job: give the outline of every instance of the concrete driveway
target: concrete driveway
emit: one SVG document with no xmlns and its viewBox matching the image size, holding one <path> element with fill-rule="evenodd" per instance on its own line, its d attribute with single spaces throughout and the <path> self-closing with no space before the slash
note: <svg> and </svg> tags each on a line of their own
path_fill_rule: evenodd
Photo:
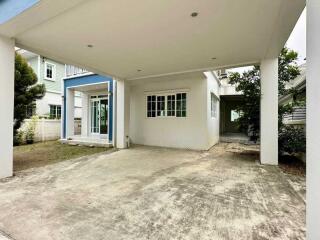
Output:
<svg viewBox="0 0 320 240">
<path fill-rule="evenodd" d="M 262 166 L 255 162 L 255 157 L 227 152 L 227 144 L 221 144 L 207 152 L 201 152 L 137 146 L 131 149 L 119 151 L 109 154 L 99 155 L 68 161 L 45 167 L 20 172 L 17 176 L 0 182 L 0 232 L 14 239 L 43 240 L 60 239 L 91 240 L 108 239 L 112 240 L 123 239 L 212 239 L 216 240 L 223 239 L 249 240 L 266 239 L 305 239 L 305 204 L 303 200 L 291 186 L 278 167 Z"/>
</svg>

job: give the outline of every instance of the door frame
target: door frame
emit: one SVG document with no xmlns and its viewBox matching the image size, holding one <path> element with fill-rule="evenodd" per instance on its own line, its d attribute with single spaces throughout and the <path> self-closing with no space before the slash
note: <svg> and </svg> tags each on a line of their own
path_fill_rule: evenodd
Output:
<svg viewBox="0 0 320 240">
<path fill-rule="evenodd" d="M 89 101 L 88 108 L 89 128 L 89 135 L 92 136 L 99 138 L 108 139 L 108 136 L 110 131 L 109 127 L 110 109 L 110 94 L 103 91 L 98 91 L 100 92 L 96 92 L 89 94 L 88 95 Z M 106 122 L 108 129 L 108 130 L 107 134 L 101 134 L 100 131 L 100 104 L 101 100 L 105 100 L 107 99 L 108 101 L 108 106 L 107 104 L 108 114 L 108 119 Z M 92 132 L 92 107 L 91 103 L 93 102 L 96 101 L 100 103 L 98 103 L 99 109 L 99 132 L 96 133 Z M 106 97 L 100 97 L 99 99 L 99 95 L 103 95 Z M 91 98 L 92 96 L 96 96 L 98 98 Z"/>
</svg>

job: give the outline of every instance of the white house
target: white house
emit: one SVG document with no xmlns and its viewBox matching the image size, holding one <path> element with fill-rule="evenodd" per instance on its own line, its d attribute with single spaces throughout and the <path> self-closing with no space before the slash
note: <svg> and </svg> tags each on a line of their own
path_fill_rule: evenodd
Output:
<svg viewBox="0 0 320 240">
<path fill-rule="evenodd" d="M 128 129 L 125 140 L 125 146 L 131 143 L 147 145 L 204 150 L 208 149 L 219 141 L 219 113 L 220 83 L 218 77 L 212 72 L 198 72 L 196 73 L 187 73 L 141 80 L 142 81 L 133 81 L 127 86 L 130 93 L 130 98 L 126 104 L 129 116 L 127 120 Z M 100 144 L 116 146 L 115 139 L 117 129 L 113 125 L 113 121 L 116 125 L 117 111 L 113 106 L 117 106 L 117 80 L 95 74 L 83 74 L 64 79 L 64 93 L 65 108 L 63 120 L 63 128 L 62 137 L 64 142 L 74 142 L 88 144 Z M 83 108 L 81 136 L 75 135 L 73 126 L 74 110 L 74 104 L 73 99 L 74 91 L 81 91 Z"/>
<path fill-rule="evenodd" d="M 206 81 L 199 83 L 186 76 L 184 85 L 180 76 L 198 74 L 204 72 L 253 64 L 260 64 L 261 74 L 261 151 L 260 160 L 262 164 L 278 164 L 278 112 L 278 96 L 277 92 L 278 70 L 277 58 L 306 4 L 306 0 L 211 0 L 195 1 L 191 0 L 135 1 L 98 0 L 90 1 L 79 0 L 65 1 L 25 0 L 6 0 L 0 2 L 0 107 L 1 111 L 0 146 L 1 152 L 0 177 L 12 176 L 12 130 L 14 87 L 14 45 L 58 61 L 82 67 L 104 76 L 111 76 L 116 82 L 115 135 L 113 140 L 118 148 L 127 147 L 127 136 L 131 137 L 133 142 L 168 145 L 172 144 L 169 133 L 171 119 L 163 116 L 145 120 L 143 126 L 138 122 L 142 119 L 144 106 L 136 105 L 146 103 L 147 96 L 156 96 L 162 93 L 169 95 L 170 90 L 177 94 L 186 92 L 186 119 L 175 119 L 178 127 L 189 128 L 185 138 L 196 138 L 205 131 L 200 125 L 186 127 L 185 123 L 209 122 L 210 114 L 199 118 L 192 115 L 201 112 L 194 108 L 193 97 L 202 94 L 204 98 L 198 98 L 198 108 L 208 111 L 207 100 L 210 90 L 204 86 Z M 307 178 L 310 183 L 307 196 L 309 214 L 307 221 L 310 239 L 320 239 L 318 225 L 320 218 L 318 182 L 320 182 L 320 161 L 318 161 L 318 151 L 320 139 L 319 83 L 320 67 L 320 32 L 319 28 L 320 16 L 320 0 L 308 0 L 307 57 L 308 61 L 307 78 L 307 134 L 308 138 L 307 147 Z M 197 148 L 208 146 L 215 140 L 205 136 Z M 151 134 L 153 129 L 156 134 L 163 131 L 158 140 Z M 183 146 L 190 146 L 192 141 L 184 141 Z M 133 126 L 141 127 L 141 133 L 136 129 L 132 129 Z M 160 115 L 165 113 L 160 103 Z M 160 127 L 167 123 L 166 132 Z M 145 85 L 139 85 L 138 81 L 146 81 Z M 173 81 L 169 86 L 166 80 Z M 190 129 L 197 128 L 200 133 Z M 132 112 L 133 108 L 141 113 Z M 158 78 L 159 83 L 152 82 Z M 179 128 L 174 132 L 179 133 Z"/>
</svg>

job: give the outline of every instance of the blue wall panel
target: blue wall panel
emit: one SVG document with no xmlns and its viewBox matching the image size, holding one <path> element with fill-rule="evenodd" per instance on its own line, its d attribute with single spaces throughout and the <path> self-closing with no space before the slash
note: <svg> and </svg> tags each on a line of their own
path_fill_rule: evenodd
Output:
<svg viewBox="0 0 320 240">
<path fill-rule="evenodd" d="M 34 5 L 40 1 L 38 0 L 0 0 L 0 24 L 2 24 L 8 21 L 21 13 Z"/>
<path fill-rule="evenodd" d="M 111 93 L 109 99 L 109 111 L 110 111 L 108 123 L 109 125 L 109 141 L 111 142 L 113 138 L 113 85 L 113 79 L 110 77 L 93 74 L 94 75 L 90 75 L 77 77 L 66 79 L 64 79 L 64 107 L 63 116 L 64 114 L 63 123 L 63 138 L 67 137 L 66 136 L 66 103 L 68 100 L 66 97 L 66 89 L 71 87 L 75 87 L 83 85 L 87 85 L 101 83 L 108 82 L 109 89 L 105 89 Z"/>
</svg>

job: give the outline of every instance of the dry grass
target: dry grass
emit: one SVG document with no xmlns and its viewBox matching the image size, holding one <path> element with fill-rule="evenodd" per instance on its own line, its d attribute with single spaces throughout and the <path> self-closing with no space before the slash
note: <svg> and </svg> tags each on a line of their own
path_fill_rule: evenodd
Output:
<svg viewBox="0 0 320 240">
<path fill-rule="evenodd" d="M 291 156 L 280 156 L 279 159 L 279 166 L 285 173 L 300 176 L 306 176 L 306 164 L 299 159 L 295 157 Z"/>
<path fill-rule="evenodd" d="M 14 147 L 14 171 L 19 171 L 31 168 L 39 167 L 63 161 L 83 156 L 89 155 L 106 151 L 111 150 L 107 148 L 90 147 L 80 146 L 72 146 L 60 143 L 56 141 L 46 141 L 48 142 L 35 143 L 35 144 L 19 146 Z"/>
</svg>

